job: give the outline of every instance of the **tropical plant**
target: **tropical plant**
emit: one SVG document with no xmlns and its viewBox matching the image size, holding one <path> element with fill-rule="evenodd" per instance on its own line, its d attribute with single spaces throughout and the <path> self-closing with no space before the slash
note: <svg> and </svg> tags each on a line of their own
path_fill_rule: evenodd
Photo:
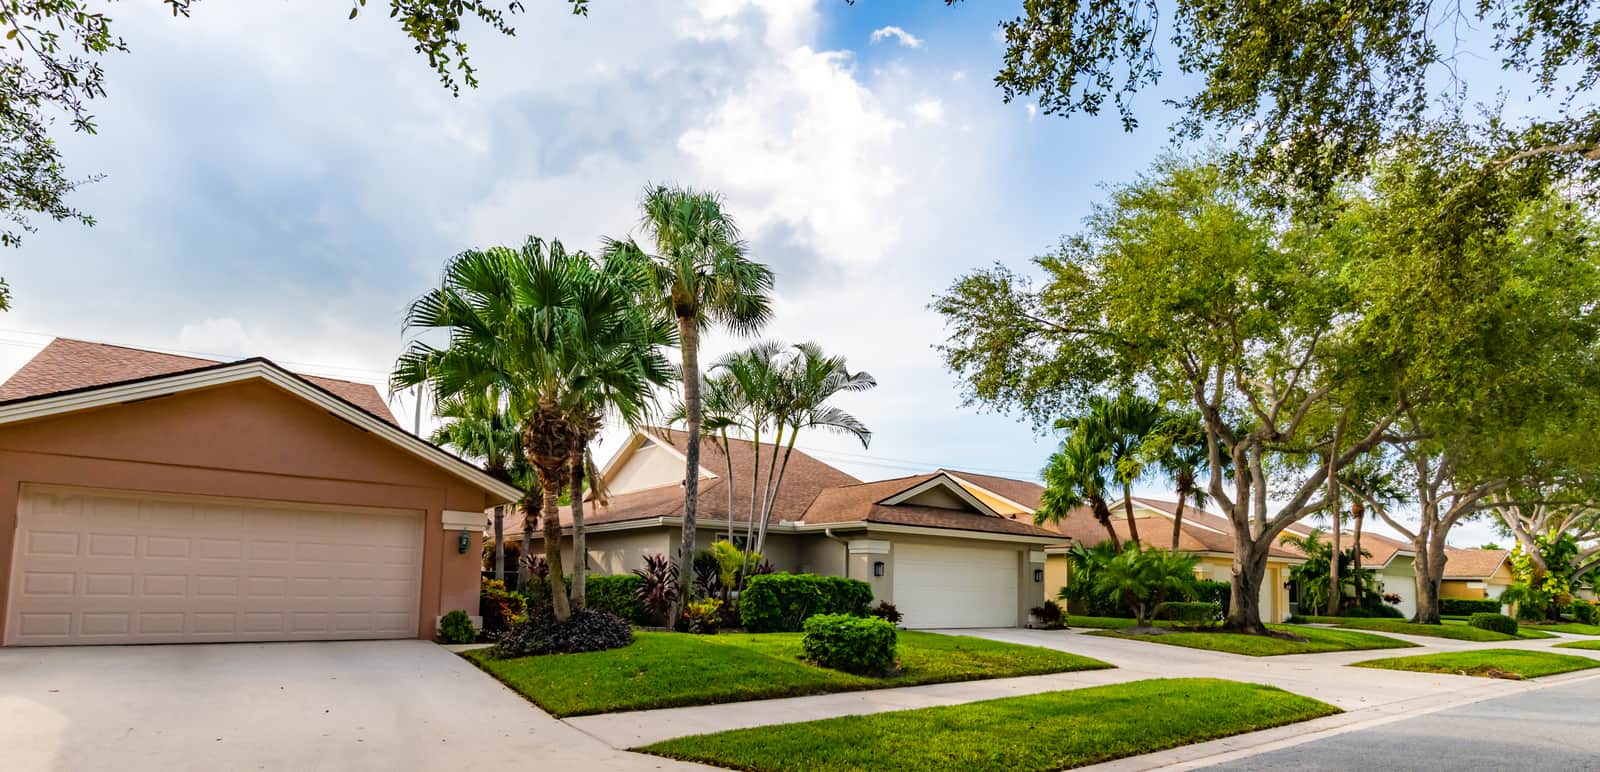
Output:
<svg viewBox="0 0 1600 772">
<path fill-rule="evenodd" d="M 1110 483 L 1107 474 L 1109 452 L 1099 437 L 1085 432 L 1074 432 L 1064 438 L 1058 450 L 1050 458 L 1042 474 L 1046 486 L 1041 495 L 1041 504 L 1035 513 L 1035 522 L 1057 524 L 1070 516 L 1072 510 L 1084 506 L 1090 507 L 1093 517 L 1107 531 L 1108 539 L 1104 542 L 1114 551 L 1120 548 L 1120 540 L 1111 521 L 1111 514 L 1107 499 Z"/>
<path fill-rule="evenodd" d="M 1191 503 L 1198 510 L 1204 510 L 1208 497 L 1198 480 L 1209 473 L 1209 451 L 1200 417 L 1192 412 L 1163 410 L 1154 431 L 1147 436 L 1140 452 L 1147 464 L 1156 468 L 1166 475 L 1173 485 L 1177 501 L 1172 527 L 1170 549 L 1175 551 L 1179 549 L 1185 506 Z"/>
<path fill-rule="evenodd" d="M 708 597 L 686 603 L 684 614 L 688 629 L 691 633 L 700 634 L 713 634 L 719 629 L 722 618 L 721 609 L 724 603 L 720 599 Z"/>
<path fill-rule="evenodd" d="M 1175 552 L 1153 547 L 1145 548 L 1131 541 L 1122 551 L 1096 569 L 1092 582 L 1093 591 L 1117 603 L 1131 606 L 1138 627 L 1146 626 L 1150 612 L 1171 597 L 1190 597 L 1196 582 L 1195 569 L 1199 558 L 1183 552 Z"/>
<path fill-rule="evenodd" d="M 500 635 L 490 653 L 497 658 L 509 658 L 561 653 L 574 653 L 605 650 L 624 647 L 633 642 L 633 630 L 627 621 L 607 612 L 585 608 L 575 608 L 566 620 L 557 619 L 552 609 L 546 608 L 532 614 Z"/>
<path fill-rule="evenodd" d="M 703 409 L 700 392 L 699 352 L 701 328 L 708 324 L 722 325 L 740 334 L 754 333 L 771 315 L 769 295 L 774 281 L 770 268 L 749 259 L 735 223 L 717 194 L 685 188 L 651 185 L 642 194 L 640 224 L 648 249 L 631 238 L 605 241 L 605 255 L 641 266 L 652 290 L 646 301 L 677 320 L 687 440 L 685 482 L 685 502 L 678 559 L 679 575 L 690 576 L 697 532 L 696 523 Z"/>
<path fill-rule="evenodd" d="M 1305 561 L 1290 568 L 1290 580 L 1295 583 L 1299 594 L 1298 606 L 1305 614 L 1311 610 L 1329 609 L 1332 590 L 1330 571 L 1333 549 L 1324 531 L 1314 527 L 1305 534 L 1285 533 L 1280 538 L 1280 544 L 1291 546 L 1306 556 Z M 1354 569 L 1355 556 L 1352 550 L 1344 550 L 1339 557 L 1340 610 L 1352 607 L 1372 608 L 1381 604 L 1381 597 L 1376 588 L 1376 578 L 1370 569 Z"/>
<path fill-rule="evenodd" d="M 427 384 L 440 399 L 490 393 L 502 395 L 506 411 L 517 417 L 523 450 L 541 485 L 545 560 L 551 571 L 552 611 L 563 622 L 570 612 L 561 561 L 562 535 L 557 504 L 571 478 L 573 454 L 583 440 L 581 417 L 593 414 L 601 393 L 609 410 L 635 424 L 649 408 L 653 384 L 663 381 L 669 369 L 658 348 L 670 339 L 670 328 L 638 303 L 640 267 L 621 255 L 597 262 L 581 252 L 570 253 L 558 242 L 531 238 L 520 248 L 497 247 L 460 253 L 447 263 L 442 284 L 411 304 L 404 319 L 407 330 L 448 332 L 450 345 L 441 349 L 415 338 L 396 364 L 391 383 L 393 389 Z"/>
<path fill-rule="evenodd" d="M 464 644 L 473 642 L 477 637 L 478 631 L 473 625 L 467 613 L 463 610 L 457 609 L 449 612 L 442 616 L 439 622 L 437 634 L 440 642 L 448 644 Z"/>
<path fill-rule="evenodd" d="M 1083 415 L 1058 421 L 1056 427 L 1092 437 L 1105 449 L 1106 476 L 1121 488 L 1123 505 L 1130 539 L 1136 545 L 1141 544 L 1131 496 L 1131 485 L 1145 474 L 1144 444 L 1154 435 L 1163 416 L 1163 411 L 1157 403 L 1137 393 L 1124 390 L 1109 398 L 1096 394 L 1088 400 L 1088 411 Z"/>
<path fill-rule="evenodd" d="M 649 614 L 664 624 L 672 619 L 671 612 L 677 605 L 680 594 L 679 566 L 660 554 L 647 554 L 643 556 L 644 567 L 633 570 L 633 574 L 640 578 L 636 591 L 637 599 Z"/>
<path fill-rule="evenodd" d="M 1078 603 L 1087 608 L 1091 615 L 1099 615 L 1098 612 L 1115 610 L 1115 604 L 1107 603 L 1096 595 L 1096 578 L 1101 568 L 1118 554 L 1120 547 L 1112 539 L 1089 546 L 1075 541 L 1065 555 L 1068 566 L 1068 581 L 1058 592 L 1059 599 Z"/>
<path fill-rule="evenodd" d="M 892 624 L 899 624 L 903 619 L 903 613 L 899 611 L 895 605 L 886 601 L 880 601 L 877 605 L 872 608 L 869 613 L 873 616 L 886 621 Z"/>
<path fill-rule="evenodd" d="M 1353 495 L 1350 508 L 1353 532 L 1353 569 L 1359 571 L 1361 567 L 1363 526 L 1368 506 L 1383 510 L 1404 499 L 1405 494 L 1395 474 L 1375 454 L 1362 457 L 1341 472 L 1338 477 L 1341 488 Z"/>
<path fill-rule="evenodd" d="M 479 461 L 487 474 L 527 492 L 538 489 L 537 476 L 520 447 L 519 427 L 514 417 L 508 414 L 500 396 L 492 391 L 481 393 L 464 393 L 440 400 L 435 404 L 434 413 L 442 422 L 429 438 L 432 443 L 453 448 L 458 454 Z M 493 512 L 493 544 L 487 546 L 492 552 L 492 569 L 496 579 L 505 579 L 506 549 L 504 534 L 504 519 L 507 506 L 495 505 Z M 523 545 L 531 542 L 532 518 L 524 521 Z M 518 507 L 527 511 L 529 504 L 526 495 Z"/>
</svg>

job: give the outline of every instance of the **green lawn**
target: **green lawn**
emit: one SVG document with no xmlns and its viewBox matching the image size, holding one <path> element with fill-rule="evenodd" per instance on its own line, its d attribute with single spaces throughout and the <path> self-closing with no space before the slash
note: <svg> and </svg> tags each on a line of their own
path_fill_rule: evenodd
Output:
<svg viewBox="0 0 1600 772">
<path fill-rule="evenodd" d="M 1113 630 L 1102 630 L 1090 634 L 1253 656 L 1270 656 L 1338 651 L 1380 649 L 1413 647 L 1414 644 L 1369 633 L 1298 626 L 1271 625 L 1270 629 L 1286 631 L 1309 640 L 1302 642 L 1273 637 L 1220 632 L 1174 632 L 1155 635 L 1142 635 Z"/>
<path fill-rule="evenodd" d="M 1480 642 L 1495 642 L 1515 640 L 1512 636 L 1471 627 L 1463 624 L 1424 625 L 1396 619 L 1331 617 L 1313 616 L 1300 618 L 1303 622 L 1330 624 L 1345 628 L 1382 632 L 1444 638 Z M 1541 635 L 1533 635 L 1532 637 L 1548 637 Z"/>
<path fill-rule="evenodd" d="M 923 684 L 1039 674 L 1112 667 L 1107 663 L 1050 649 L 998 642 L 971 637 L 900 631 L 897 646 L 903 673 L 892 678 L 869 678 L 813 666 L 802 661 L 801 633 L 735 634 L 708 636 L 658 632 L 638 632 L 632 646 L 608 651 L 496 660 L 485 650 L 469 651 L 465 656 L 551 714 L 561 717 L 621 711 L 696 705 Z"/>
<path fill-rule="evenodd" d="M 1135 626 L 1135 620 L 1130 618 L 1100 617 L 1070 615 L 1066 620 L 1069 627 L 1101 629 L 1121 629 Z"/>
<path fill-rule="evenodd" d="M 1564 648 L 1590 650 L 1600 650 L 1600 641 L 1592 640 L 1583 640 L 1565 643 L 1557 644 L 1553 648 Z"/>
<path fill-rule="evenodd" d="M 1532 678 L 1592 668 L 1600 667 L 1600 662 L 1591 658 L 1540 651 L 1504 649 L 1484 649 L 1471 651 L 1453 652 L 1373 660 L 1357 663 L 1353 666 L 1409 671 L 1482 676 L 1489 676 L 1498 671 L 1528 678 Z"/>
<path fill-rule="evenodd" d="M 745 770 L 959 770 L 966 771 L 1055 770 L 1101 762 L 1339 713 L 1338 708 L 1271 687 L 1211 679 L 1159 679 L 963 704 L 739 730 L 676 739 L 638 749 L 648 753 Z"/>
<path fill-rule="evenodd" d="M 1600 625 L 1592 625 L 1577 623 L 1564 623 L 1562 624 L 1551 624 L 1531 625 L 1535 630 L 1594 636 L 1600 636 Z"/>
</svg>

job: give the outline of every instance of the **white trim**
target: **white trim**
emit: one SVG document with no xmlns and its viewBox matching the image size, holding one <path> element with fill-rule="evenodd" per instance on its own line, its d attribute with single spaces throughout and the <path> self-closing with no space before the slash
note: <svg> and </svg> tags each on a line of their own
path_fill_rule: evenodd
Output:
<svg viewBox="0 0 1600 772">
<path fill-rule="evenodd" d="M 848 553 L 853 555 L 858 554 L 890 554 L 892 542 L 885 540 L 861 539 L 848 540 Z"/>
<path fill-rule="evenodd" d="M 1032 550 L 1029 554 L 1029 563 L 1044 563 L 1046 558 L 1046 553 L 1042 550 Z"/>
<path fill-rule="evenodd" d="M 924 492 L 937 488 L 943 488 L 951 492 L 974 508 L 982 515 L 1004 518 L 1005 517 L 983 502 L 946 473 L 940 472 L 933 478 L 892 495 L 875 503 L 885 506 L 896 506 Z"/>
<path fill-rule="evenodd" d="M 861 523 L 866 526 L 869 533 L 877 533 L 923 535 L 983 541 L 998 541 L 1043 544 L 1059 542 L 1060 536 L 1056 535 L 1044 536 L 1034 536 L 931 527 L 873 523 L 874 522 Z"/>
<path fill-rule="evenodd" d="M 42 397 L 0 407 L 0 426 L 99 407 L 103 407 L 206 388 L 260 379 L 325 409 L 330 413 L 485 491 L 504 497 L 505 501 L 518 501 L 523 492 L 480 471 L 466 462 L 342 399 L 265 360 L 256 359 L 195 371 L 186 372 L 119 385 L 115 384 L 51 397 Z"/>
<path fill-rule="evenodd" d="M 478 526 L 482 526 L 488 518 L 486 513 L 480 512 L 443 510 L 441 518 L 443 530 L 471 529 Z"/>
<path fill-rule="evenodd" d="M 973 482 L 948 471 L 944 471 L 945 474 L 962 486 L 970 486 L 983 491 L 988 495 L 1017 508 L 1026 514 L 1034 514 L 1036 510 L 1004 496 L 985 486 Z"/>
</svg>

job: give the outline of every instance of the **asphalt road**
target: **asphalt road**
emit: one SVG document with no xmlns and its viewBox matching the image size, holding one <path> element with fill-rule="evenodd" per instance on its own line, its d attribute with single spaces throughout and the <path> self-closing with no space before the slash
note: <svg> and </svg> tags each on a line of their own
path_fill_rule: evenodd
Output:
<svg viewBox="0 0 1600 772">
<path fill-rule="evenodd" d="M 1491 700 L 1367 729 L 1354 731 L 1211 767 L 1216 770 L 1369 770 L 1438 772 L 1442 770 L 1514 770 L 1524 772 L 1539 770 L 1600 770 L 1600 679 L 1594 679 Z"/>
</svg>

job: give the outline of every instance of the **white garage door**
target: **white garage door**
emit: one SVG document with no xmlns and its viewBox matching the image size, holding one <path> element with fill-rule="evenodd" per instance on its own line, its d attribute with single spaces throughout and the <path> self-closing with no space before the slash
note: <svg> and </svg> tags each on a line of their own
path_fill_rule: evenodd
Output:
<svg viewBox="0 0 1600 772">
<path fill-rule="evenodd" d="M 9 645 L 97 644 L 405 638 L 416 636 L 422 536 L 422 513 L 334 508 L 218 499 L 162 497 L 86 490 L 25 487 L 19 505 L 5 643 Z"/>
<path fill-rule="evenodd" d="M 896 543 L 893 547 L 894 603 L 904 616 L 904 626 L 914 628 L 1014 627 L 1018 621 L 1018 553 L 1011 551 Z"/>
</svg>

